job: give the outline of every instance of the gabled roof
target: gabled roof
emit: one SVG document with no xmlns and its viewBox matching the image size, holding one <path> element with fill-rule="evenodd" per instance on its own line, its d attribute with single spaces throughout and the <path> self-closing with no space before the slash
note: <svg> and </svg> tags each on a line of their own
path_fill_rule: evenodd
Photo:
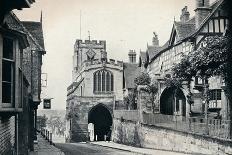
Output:
<svg viewBox="0 0 232 155">
<path fill-rule="evenodd" d="M 148 60 L 148 56 L 147 52 L 144 52 L 140 51 L 139 60 L 139 67 L 141 67 L 143 63 L 144 67 L 146 65 Z"/>
<path fill-rule="evenodd" d="M 36 48 L 40 51 L 41 51 L 45 52 L 43 41 L 43 33 L 41 28 L 41 31 L 40 30 L 40 28 L 37 27 L 39 30 L 33 31 L 36 32 L 32 34 L 32 32 L 31 32 L 27 29 L 26 28 L 18 18 L 13 12 L 10 12 L 5 18 L 5 24 L 9 29 L 23 33 L 25 33 L 30 39 L 31 37 L 31 39 L 36 46 Z M 41 38 L 41 40 L 40 41 L 43 43 L 40 46 L 39 40 L 37 40 L 37 39 Z M 42 45 L 43 45 L 43 47 L 41 46 Z M 42 28 L 42 26 L 40 27 Z"/>
<path fill-rule="evenodd" d="M 141 50 L 140 55 L 142 61 L 146 61 L 147 57 L 147 56 L 146 52 L 142 52 Z"/>
<path fill-rule="evenodd" d="M 169 41 L 167 41 L 164 45 L 160 47 L 158 52 L 154 55 L 152 56 L 154 57 L 150 58 L 151 60 L 149 61 L 153 61 L 163 50 L 168 48 L 169 46 Z"/>
<path fill-rule="evenodd" d="M 196 29 L 194 33 L 191 34 L 187 37 L 195 37 L 201 30 L 204 26 L 210 19 L 214 14 L 221 5 L 222 7 L 222 4 L 226 1 L 224 0 L 218 0 L 214 2 L 210 7 L 212 10 L 209 14 L 203 21 L 200 25 L 198 29 Z"/>
<path fill-rule="evenodd" d="M 159 53 L 160 49 L 160 47 L 154 46 L 149 46 L 148 44 L 147 49 L 147 51 L 146 51 L 148 55 L 149 61 L 148 59 L 149 63 L 153 57 Z"/>
<path fill-rule="evenodd" d="M 142 62 L 145 62 L 147 60 L 147 56 L 146 52 L 140 52 L 140 57 Z"/>
<path fill-rule="evenodd" d="M 32 35 L 38 42 L 40 46 L 44 49 L 44 40 L 43 36 L 42 23 L 40 22 L 26 21 L 22 21 L 22 23 L 24 26 Z"/>
<path fill-rule="evenodd" d="M 199 27 L 199 28 L 196 29 L 195 22 L 195 17 L 192 17 L 191 19 L 184 23 L 174 21 L 172 30 L 171 35 L 168 42 L 163 46 L 159 49 L 158 53 L 151 58 L 150 58 L 152 62 L 156 57 L 156 56 L 160 54 L 164 51 L 171 47 L 172 45 L 173 39 L 175 39 L 175 35 L 177 35 L 177 41 L 176 39 L 177 44 L 182 42 L 184 40 L 194 37 L 200 32 L 203 27 L 210 19 L 221 5 L 223 4 L 224 0 L 216 0 L 210 7 L 211 11 L 212 10 L 208 15 L 203 21 Z"/>
<path fill-rule="evenodd" d="M 134 78 L 135 79 L 137 77 L 141 74 L 140 67 L 139 69 L 138 64 L 126 63 L 123 64 L 124 69 L 123 71 L 124 81 L 125 87 L 126 89 L 135 88 Z"/>
<path fill-rule="evenodd" d="M 177 33 L 179 37 L 177 41 L 181 40 L 188 36 L 189 34 L 194 32 L 195 30 L 195 23 L 187 23 L 177 22 L 175 21 L 174 23 Z"/>
</svg>

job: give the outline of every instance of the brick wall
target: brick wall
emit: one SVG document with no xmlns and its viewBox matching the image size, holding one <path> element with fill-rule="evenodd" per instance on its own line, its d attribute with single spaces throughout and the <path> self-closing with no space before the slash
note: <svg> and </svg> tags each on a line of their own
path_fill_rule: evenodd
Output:
<svg viewBox="0 0 232 155">
<path fill-rule="evenodd" d="M 12 149 L 13 149 L 15 140 L 15 117 L 13 116 L 9 118 L 0 118 L 0 142 L 1 140 L 0 147 L 0 154 L 2 155 L 6 155 L 10 154 Z"/>
</svg>

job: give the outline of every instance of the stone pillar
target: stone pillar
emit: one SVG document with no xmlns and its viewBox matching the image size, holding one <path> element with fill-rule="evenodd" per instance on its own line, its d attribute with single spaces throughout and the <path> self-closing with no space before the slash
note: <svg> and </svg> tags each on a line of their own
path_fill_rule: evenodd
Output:
<svg viewBox="0 0 232 155">
<path fill-rule="evenodd" d="M 35 107 L 34 112 L 35 113 L 34 116 L 35 117 L 34 122 L 34 141 L 37 141 L 37 111 L 38 107 Z"/>
<path fill-rule="evenodd" d="M 150 97 L 148 92 L 145 91 L 146 86 L 144 85 L 139 85 L 137 89 L 138 93 L 138 102 L 139 118 L 140 122 L 143 122 L 143 112 L 152 112 L 152 110 L 148 111 L 146 105 L 146 103 L 149 98 Z"/>
<path fill-rule="evenodd" d="M 180 114 L 181 117 L 183 114 L 183 101 L 181 100 L 179 100 L 179 104 Z"/>
<path fill-rule="evenodd" d="M 177 115 L 177 111 L 176 107 L 177 103 L 176 100 L 176 96 L 174 94 L 174 115 Z"/>
<path fill-rule="evenodd" d="M 222 119 L 228 120 L 229 118 L 229 111 L 228 100 L 226 96 L 225 91 L 223 88 L 221 91 L 221 104 L 222 108 L 221 106 L 222 110 L 221 108 Z"/>
<path fill-rule="evenodd" d="M 191 83 L 190 83 L 186 81 L 187 82 L 183 82 L 183 86 L 185 91 L 181 90 L 186 93 L 184 93 L 186 101 L 185 103 L 186 107 L 185 105 L 186 109 L 186 118 L 189 118 L 190 117 L 191 107 L 191 103 L 190 103 L 192 99 L 191 92 L 190 91 L 190 87 Z M 182 107 L 184 103 L 183 102 L 182 100 L 182 105 L 181 105 Z M 183 115 L 183 110 L 181 114 Z"/>
</svg>

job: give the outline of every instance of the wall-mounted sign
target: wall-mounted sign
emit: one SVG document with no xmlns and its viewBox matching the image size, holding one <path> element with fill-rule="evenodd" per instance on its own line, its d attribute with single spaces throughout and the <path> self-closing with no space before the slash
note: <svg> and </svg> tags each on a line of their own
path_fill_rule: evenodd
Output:
<svg viewBox="0 0 232 155">
<path fill-rule="evenodd" d="M 51 99 L 43 99 L 43 105 L 44 109 L 51 109 Z"/>
</svg>

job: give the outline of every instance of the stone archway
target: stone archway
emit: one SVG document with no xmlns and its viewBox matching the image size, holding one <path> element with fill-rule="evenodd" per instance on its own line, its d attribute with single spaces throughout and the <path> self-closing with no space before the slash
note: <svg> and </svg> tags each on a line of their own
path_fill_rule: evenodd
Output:
<svg viewBox="0 0 232 155">
<path fill-rule="evenodd" d="M 107 140 L 110 140 L 111 131 L 112 121 L 112 116 L 108 108 L 103 104 L 98 104 L 91 109 L 88 114 L 88 123 L 93 123 L 94 125 L 94 136 L 95 138 L 97 134 L 97 140 L 99 141 L 103 141 L 104 139 L 104 135 L 108 135 Z M 96 138 L 95 139 L 96 141 Z"/>
<path fill-rule="evenodd" d="M 186 99 L 184 94 L 182 90 L 180 89 L 175 90 L 174 88 L 166 88 L 162 93 L 160 97 L 160 112 L 163 114 L 170 115 L 174 115 L 175 112 L 177 115 L 186 116 Z"/>
</svg>

